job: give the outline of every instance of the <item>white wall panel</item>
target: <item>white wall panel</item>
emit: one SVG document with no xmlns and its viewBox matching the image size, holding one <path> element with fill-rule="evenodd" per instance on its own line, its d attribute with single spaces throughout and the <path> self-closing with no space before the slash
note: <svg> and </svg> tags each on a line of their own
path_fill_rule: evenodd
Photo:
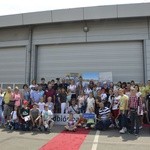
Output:
<svg viewBox="0 0 150 150">
<path fill-rule="evenodd" d="M 109 71 L 113 73 L 113 79 L 115 82 L 120 80 L 123 81 L 129 81 L 133 79 L 133 80 L 138 81 L 143 81 L 143 61 L 142 42 L 113 42 L 111 43 L 99 43 L 77 44 L 55 45 L 51 45 L 39 46 L 38 49 L 38 68 L 37 72 L 38 78 L 39 81 L 41 77 L 45 77 L 47 80 L 58 77 L 62 77 L 68 73 L 72 72 L 76 72 L 80 73 L 85 72 L 109 72 Z"/>
<path fill-rule="evenodd" d="M 26 48 L 24 47 L 11 47 L 9 48 L 0 48 L 0 57 L 1 55 L 0 64 L 0 82 L 3 83 L 24 83 L 25 81 L 25 77 L 26 61 Z"/>
</svg>

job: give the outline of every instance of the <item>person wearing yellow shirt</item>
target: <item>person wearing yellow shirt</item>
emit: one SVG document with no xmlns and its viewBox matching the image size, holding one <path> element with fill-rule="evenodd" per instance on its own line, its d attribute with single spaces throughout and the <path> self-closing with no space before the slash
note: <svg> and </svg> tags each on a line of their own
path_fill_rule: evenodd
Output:
<svg viewBox="0 0 150 150">
<path fill-rule="evenodd" d="M 12 102 L 12 94 L 13 96 L 11 89 L 11 87 L 7 87 L 7 89 L 4 95 L 4 104 L 5 102 L 4 107 L 4 118 L 6 118 L 5 123 L 7 123 L 7 122 L 10 118 L 11 112 L 13 109 L 12 105 L 11 107 L 10 104 L 11 100 Z"/>
<path fill-rule="evenodd" d="M 145 92 L 147 96 L 150 92 L 150 79 L 149 81 L 148 79 L 147 84 L 145 88 Z"/>
<path fill-rule="evenodd" d="M 119 100 L 119 112 L 120 110 L 119 116 L 120 120 L 121 130 L 119 131 L 122 135 L 123 134 L 127 132 L 127 121 L 128 107 L 128 103 L 129 97 L 128 96 L 124 94 L 124 91 L 121 87 L 119 90 L 120 99 Z"/>
<path fill-rule="evenodd" d="M 146 88 L 143 83 L 140 83 L 139 86 L 139 90 L 141 93 L 141 97 L 144 98 L 146 97 Z"/>
</svg>

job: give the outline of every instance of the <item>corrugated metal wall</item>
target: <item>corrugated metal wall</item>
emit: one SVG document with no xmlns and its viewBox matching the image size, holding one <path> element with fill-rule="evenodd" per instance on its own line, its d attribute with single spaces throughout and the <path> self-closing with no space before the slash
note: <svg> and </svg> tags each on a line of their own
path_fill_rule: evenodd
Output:
<svg viewBox="0 0 150 150">
<path fill-rule="evenodd" d="M 143 49 L 142 40 L 148 40 L 150 36 L 149 31 L 150 25 L 147 18 L 131 18 L 129 19 L 123 19 L 103 20 L 80 22 L 57 23 L 49 24 L 37 25 L 33 26 L 33 34 L 32 49 L 36 52 L 38 46 L 38 53 L 32 52 L 32 55 L 37 54 L 39 55 L 38 60 L 38 65 L 35 61 L 35 56 L 32 56 L 32 63 L 31 65 L 32 69 L 31 78 L 36 77 L 35 71 L 38 70 L 38 79 L 42 76 L 52 77 L 59 72 L 57 71 L 50 75 L 47 71 L 47 67 L 43 68 L 45 61 L 43 58 L 48 57 L 53 57 L 62 61 L 61 57 L 63 52 L 68 53 L 70 58 L 74 61 L 76 60 L 71 56 L 71 52 L 72 53 L 77 56 L 77 52 L 79 53 L 79 57 L 81 58 L 80 53 L 82 54 L 85 60 L 91 55 L 95 62 L 90 61 L 89 64 L 87 61 L 81 62 L 80 59 L 76 61 L 80 63 L 80 68 L 73 68 L 67 69 L 68 66 L 63 68 L 67 70 L 65 72 L 71 71 L 74 69 L 81 72 L 84 71 L 97 71 L 103 71 L 107 70 L 108 71 L 117 72 L 118 73 L 114 73 L 114 81 L 120 80 L 124 80 L 123 74 L 124 74 L 123 70 L 129 72 L 134 71 L 130 74 L 126 74 L 126 80 L 130 80 L 134 78 L 136 80 L 143 80 L 143 65 Z M 19 51 L 22 58 L 22 60 L 26 59 L 26 64 L 29 60 L 29 34 L 29 27 L 24 27 L 0 28 L 0 54 L 1 56 L 5 48 L 10 50 L 13 60 L 17 62 L 15 54 Z M 26 65 L 26 72 L 24 78 L 21 74 L 19 79 L 15 79 L 11 75 L 11 71 L 8 72 L 10 80 L 20 82 L 20 79 L 24 81 L 28 81 L 27 73 L 30 66 Z M 119 59 L 122 56 L 113 56 L 117 53 L 120 53 L 120 55 L 124 55 L 128 58 L 131 65 L 125 63 L 126 60 Z M 89 27 L 89 32 L 85 33 L 82 28 L 86 25 Z M 104 57 L 108 57 L 108 60 L 99 59 L 98 55 L 100 54 Z M 146 59 L 147 64 L 146 68 L 149 69 L 149 56 L 147 56 Z M 18 50 L 21 47 L 27 47 L 26 55 L 22 49 Z M 110 64 L 111 57 L 114 64 L 112 65 L 118 67 L 114 69 Z M 101 66 L 95 68 L 92 66 L 97 63 L 101 63 Z M 125 67 L 122 71 L 119 66 L 115 65 L 117 63 Z M 150 78 L 149 70 L 147 70 L 147 78 Z M 146 44 L 147 52 L 149 49 L 149 44 Z M 135 59 L 131 61 L 130 55 Z M 2 62 L 7 64 L 6 59 Z M 48 54 L 48 56 L 45 55 L 49 52 L 53 55 Z M 83 62 L 85 68 L 81 66 Z M 22 68 L 25 68 L 24 64 L 22 64 Z M 44 74 L 40 73 L 45 70 Z M 0 76 L 3 75 L 0 71 Z M 128 54 L 130 50 L 131 55 Z M 18 46 L 17 50 L 14 49 Z M 58 64 L 52 64 L 56 66 Z M 0 66 L 0 70 L 1 68 L 4 66 Z M 1 80 L 5 80 L 2 77 Z M 102 62 L 104 61 L 106 65 Z M 72 62 L 72 67 L 74 64 Z M 90 64 L 94 64 L 90 66 Z M 38 68 L 35 67 L 38 66 Z M 20 69 L 17 70 L 20 71 Z"/>
<path fill-rule="evenodd" d="M 112 42 L 110 43 L 98 43 L 78 44 L 74 44 L 46 46 L 39 46 L 38 51 L 38 80 L 40 81 L 41 76 L 42 77 L 46 77 L 47 80 L 51 79 L 55 79 L 57 77 L 64 77 L 66 74 L 74 72 L 76 73 L 91 72 L 112 72 L 113 76 L 113 81 L 117 82 L 118 81 L 129 81 L 133 79 L 134 80 L 138 82 L 141 81 L 143 82 L 143 71 L 142 42 Z"/>
</svg>

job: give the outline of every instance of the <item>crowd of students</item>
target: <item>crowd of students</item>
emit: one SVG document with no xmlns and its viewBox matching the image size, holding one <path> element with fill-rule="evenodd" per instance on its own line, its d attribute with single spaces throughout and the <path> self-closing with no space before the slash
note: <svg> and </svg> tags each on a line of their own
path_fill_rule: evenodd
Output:
<svg viewBox="0 0 150 150">
<path fill-rule="evenodd" d="M 87 129 L 90 128 L 98 130 L 105 130 L 111 127 L 115 127 L 120 129 L 119 132 L 123 134 L 127 132 L 137 135 L 139 134 L 139 129 L 142 128 L 143 123 L 149 123 L 150 119 L 150 79 L 146 85 L 142 84 L 137 84 L 133 81 L 129 82 L 119 82 L 115 84 L 111 82 L 111 83 L 95 81 L 84 82 L 81 76 L 75 79 L 65 78 L 61 79 L 57 78 L 46 83 L 44 78 L 41 78 L 41 83 L 37 84 L 35 80 L 33 80 L 31 85 L 23 84 L 23 90 L 21 90 L 16 86 L 13 91 L 10 86 L 4 91 L 0 88 L 0 126 L 4 126 L 11 130 L 16 130 L 20 129 L 25 131 L 26 130 L 38 129 L 39 130 L 51 131 L 51 129 L 54 124 L 53 118 L 56 113 L 69 114 L 69 117 L 66 123 L 65 129 L 75 131 L 77 127 L 83 127 Z M 80 114 L 80 118 L 77 120 L 74 119 L 74 114 Z"/>
</svg>

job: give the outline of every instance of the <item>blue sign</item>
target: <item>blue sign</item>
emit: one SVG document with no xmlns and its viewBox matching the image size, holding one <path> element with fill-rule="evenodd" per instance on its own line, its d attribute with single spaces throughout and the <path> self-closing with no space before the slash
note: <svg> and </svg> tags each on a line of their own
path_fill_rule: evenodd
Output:
<svg viewBox="0 0 150 150">
<path fill-rule="evenodd" d="M 85 113 L 84 115 L 83 113 L 83 118 L 88 119 L 95 119 L 95 114 L 89 113 Z"/>
<path fill-rule="evenodd" d="M 85 72 L 87 73 L 83 73 L 82 76 L 83 80 L 97 80 L 98 82 L 99 78 L 99 73 L 97 72 Z"/>
</svg>

